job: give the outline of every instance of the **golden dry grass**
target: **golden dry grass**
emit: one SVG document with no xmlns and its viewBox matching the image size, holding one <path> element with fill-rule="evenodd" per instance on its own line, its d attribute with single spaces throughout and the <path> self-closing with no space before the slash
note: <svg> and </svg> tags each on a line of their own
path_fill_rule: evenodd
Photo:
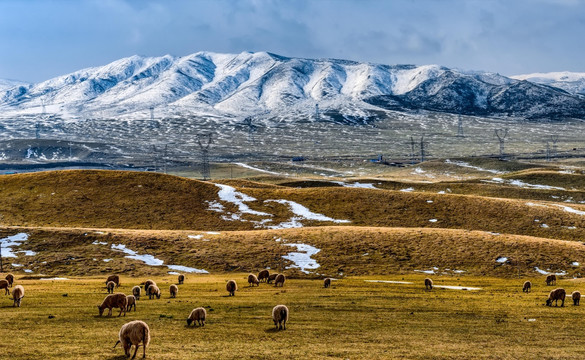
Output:
<svg viewBox="0 0 585 360">
<path fill-rule="evenodd" d="M 249 288 L 243 284 L 246 273 L 228 275 L 188 276 L 176 299 L 169 299 L 168 285 L 176 281 L 174 276 L 153 277 L 164 292 L 160 300 L 138 300 L 137 311 L 120 318 L 98 317 L 96 305 L 104 298 L 103 278 L 73 278 L 68 281 L 48 281 L 15 279 L 27 289 L 21 308 L 12 308 L 8 298 L 0 295 L 0 310 L 3 320 L 0 329 L 0 351 L 2 357 L 14 359 L 124 359 L 122 349 L 111 350 L 121 325 L 137 318 L 149 324 L 153 338 L 146 354 L 148 359 L 263 359 L 284 358 L 307 359 L 369 359 L 374 358 L 397 359 L 557 359 L 580 358 L 582 353 L 581 339 L 585 333 L 580 324 L 585 308 L 572 306 L 569 301 L 564 308 L 549 308 L 542 305 L 551 288 L 543 285 L 542 278 L 532 278 L 534 285 L 532 294 L 522 294 L 521 289 L 522 279 L 499 279 L 483 277 L 434 277 L 435 285 L 459 285 L 481 287 L 481 291 L 435 290 L 429 292 L 424 290 L 422 275 L 398 276 L 379 276 L 374 279 L 410 281 L 410 285 L 365 282 L 365 276 L 334 281 L 331 289 L 323 289 L 321 280 L 288 280 L 282 290 L 262 283 L 260 287 Z M 270 314 L 275 304 L 286 304 L 291 311 L 286 331 L 274 332 Z M 203 305 L 208 311 L 207 326 L 187 329 L 185 320 L 191 309 Z M 132 286 L 147 279 L 122 276 L 119 291 L 129 293 Z M 235 297 L 226 297 L 225 281 L 233 277 L 241 284 Z M 584 284 L 562 280 L 558 283 L 569 292 Z"/>
<path fill-rule="evenodd" d="M 581 276 L 581 266 L 570 266 L 574 261 L 585 264 L 585 247 L 578 242 L 512 235 L 494 235 L 486 232 L 445 229 L 357 227 L 318 227 L 313 228 L 224 232 L 217 234 L 193 231 L 165 231 L 92 229 L 6 229 L 0 232 L 5 235 L 22 231 L 30 234 L 30 239 L 20 248 L 36 251 L 37 255 L 30 257 L 21 253 L 10 262 L 24 265 L 18 268 L 7 265 L 8 270 L 22 274 L 23 269 L 29 269 L 36 273 L 74 276 L 107 274 L 112 272 L 136 276 L 163 275 L 169 270 L 163 266 L 157 267 L 147 266 L 143 262 L 126 258 L 124 253 L 111 249 L 112 244 L 123 244 L 140 254 L 149 254 L 161 259 L 167 264 L 183 265 L 214 272 L 257 272 L 267 266 L 295 277 L 309 277 L 390 274 L 412 274 L 416 270 L 427 270 L 437 267 L 439 272 L 454 275 L 454 270 L 463 270 L 465 274 L 510 277 L 535 275 L 535 267 L 555 271 L 566 270 L 570 276 Z M 285 243 L 300 243 L 312 245 L 322 251 L 312 256 L 321 266 L 310 275 L 305 275 L 290 267 L 294 263 L 281 257 L 297 250 Z M 505 265 L 495 262 L 500 257 L 509 258 Z M 189 238 L 189 235 L 204 235 L 199 239 Z M 106 263 L 103 259 L 113 259 Z"/>
</svg>

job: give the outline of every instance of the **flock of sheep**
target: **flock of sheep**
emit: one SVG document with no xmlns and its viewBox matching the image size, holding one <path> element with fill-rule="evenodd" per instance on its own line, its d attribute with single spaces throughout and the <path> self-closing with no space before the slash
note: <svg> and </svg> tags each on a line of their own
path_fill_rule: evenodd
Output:
<svg viewBox="0 0 585 360">
<path fill-rule="evenodd" d="M 142 287 L 137 285 L 132 288 L 132 295 L 126 295 L 122 293 L 114 293 L 114 289 L 120 286 L 120 279 L 118 275 L 110 275 L 105 282 L 108 294 L 104 299 L 101 305 L 97 305 L 101 317 L 105 309 L 108 309 L 108 316 L 112 316 L 112 310 L 116 308 L 120 309 L 118 316 L 125 315 L 127 311 L 136 310 L 136 302 L 142 294 Z M 145 352 L 150 340 L 150 329 L 146 323 L 136 319 L 123 325 L 119 333 L 119 338 L 114 347 L 121 343 L 126 356 L 130 357 L 131 347 L 136 346 L 132 359 L 135 358 L 139 347 L 143 346 L 143 358 L 145 358 Z M 268 270 L 262 270 L 258 275 L 248 274 L 248 286 L 259 286 L 260 282 L 270 283 L 274 281 L 274 287 L 282 287 L 286 279 L 285 274 L 270 274 Z M 289 309 L 284 305 L 276 305 L 272 311 L 272 319 L 276 328 L 280 330 L 285 330 L 289 315 Z M 207 313 L 203 307 L 199 307 L 192 310 L 186 321 L 188 326 L 192 324 L 201 326 L 205 325 Z M 144 282 L 144 293 L 151 299 L 155 298 L 160 299 L 161 295 L 161 290 L 154 281 L 150 279 Z M 558 301 L 562 300 L 561 307 L 563 307 L 566 295 L 566 291 L 562 288 L 558 288 L 551 291 L 546 302 L 546 306 L 552 306 L 553 300 L 558 307 Z M 12 290 L 13 307 L 20 307 L 21 301 L 24 296 L 24 289 L 22 285 L 16 285 Z M 12 274 L 8 274 L 0 283 L 0 290 L 5 288 L 5 295 L 9 294 L 15 278 Z M 226 284 L 226 290 L 230 296 L 234 296 L 238 288 L 235 280 L 228 280 Z M 574 291 L 571 295 L 574 305 L 579 305 L 581 295 L 580 291 Z M 557 277 L 553 274 L 546 277 L 546 286 L 556 285 Z M 169 288 L 170 298 L 175 298 L 179 290 L 177 285 L 173 284 Z M 433 290 L 433 282 L 429 277 L 424 280 L 425 290 Z M 532 284 L 529 280 L 523 283 L 523 292 L 529 293 L 532 288 Z M 332 278 L 326 278 L 323 283 L 325 288 L 330 288 Z M 181 274 L 177 277 L 179 285 L 184 283 L 185 276 Z"/>
<path fill-rule="evenodd" d="M 132 295 L 126 295 L 122 293 L 114 293 L 114 289 L 120 286 L 120 279 L 118 275 L 110 275 L 105 282 L 108 293 L 101 305 L 98 305 L 99 315 L 102 316 L 105 309 L 108 309 L 108 316 L 112 315 L 112 309 L 120 309 L 118 316 L 124 315 L 133 308 L 136 312 L 136 302 L 142 294 L 142 289 L 139 285 L 132 287 Z M 150 331 L 148 325 L 142 321 L 136 320 L 123 325 L 119 334 L 119 339 L 114 348 L 121 342 L 124 349 L 126 356 L 130 356 L 132 345 L 135 349 L 132 359 L 136 356 L 139 347 L 143 346 L 143 357 L 145 357 L 145 350 L 150 340 Z M 250 287 L 259 286 L 260 282 L 270 283 L 274 281 L 274 287 L 282 287 L 286 279 L 285 274 L 270 274 L 268 270 L 262 270 L 258 275 L 248 274 L 248 283 Z M 289 309 L 284 305 L 276 305 L 272 312 L 272 318 L 276 328 L 280 330 L 285 330 L 289 315 Z M 203 307 L 199 307 L 192 310 L 187 319 L 188 327 L 192 324 L 201 326 L 205 325 L 207 313 Z M 144 282 L 144 293 L 151 299 L 155 298 L 160 299 L 161 295 L 161 290 L 154 281 L 150 279 Z M 234 296 L 238 288 L 235 280 L 228 280 L 226 284 L 226 290 L 230 296 Z M 171 298 L 176 297 L 179 289 L 177 285 L 173 284 L 168 288 Z M 329 288 L 332 280 L 328 277 L 324 282 L 324 287 Z M 178 285 L 183 284 L 185 276 L 181 274 L 178 278 Z"/>
</svg>

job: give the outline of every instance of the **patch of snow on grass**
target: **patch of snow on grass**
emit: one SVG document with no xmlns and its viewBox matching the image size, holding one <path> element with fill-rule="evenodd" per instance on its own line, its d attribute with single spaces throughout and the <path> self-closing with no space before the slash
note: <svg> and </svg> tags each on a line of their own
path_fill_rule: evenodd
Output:
<svg viewBox="0 0 585 360">
<path fill-rule="evenodd" d="M 262 169 L 248 165 L 244 163 L 240 163 L 238 162 L 233 164 L 252 170 L 254 170 L 260 172 L 266 173 L 274 175 L 279 175 L 277 176 L 283 175 L 280 173 Z"/>
<path fill-rule="evenodd" d="M 109 262 L 113 260 L 114 259 L 108 258 L 110 259 L 103 259 L 104 262 Z"/>
<path fill-rule="evenodd" d="M 548 228 L 550 227 L 546 224 L 541 224 L 540 226 L 543 228 Z"/>
<path fill-rule="evenodd" d="M 201 269 L 197 269 L 195 268 L 178 265 L 168 265 L 167 267 L 172 270 L 189 273 L 199 273 L 208 274 L 208 271 Z"/>
<path fill-rule="evenodd" d="M 509 259 L 506 257 L 498 257 L 496 260 L 497 263 L 504 263 Z"/>
<path fill-rule="evenodd" d="M 14 267 L 21 267 L 24 265 L 20 264 L 12 263 L 11 265 Z"/>
<path fill-rule="evenodd" d="M 565 211 L 571 213 L 577 214 L 578 215 L 585 216 L 585 211 L 583 211 L 577 210 L 568 206 L 555 204 L 555 206 L 557 206 L 561 208 Z"/>
<path fill-rule="evenodd" d="M 466 162 L 460 161 L 452 161 L 446 158 L 445 163 L 455 165 L 461 167 L 469 168 L 474 169 L 480 171 L 489 172 L 495 174 L 502 174 L 506 172 L 495 170 L 482 168 L 477 166 L 474 166 Z"/>
<path fill-rule="evenodd" d="M 326 216 L 322 214 L 312 212 L 304 206 L 295 202 L 288 200 L 284 200 L 267 200 L 264 202 L 274 202 L 286 205 L 288 205 L 291 211 L 301 219 L 309 220 L 324 221 L 328 221 L 336 223 L 349 223 L 349 220 L 344 220 L 334 219 Z"/>
<path fill-rule="evenodd" d="M 240 213 L 242 213 L 260 216 L 274 216 L 271 214 L 250 209 L 245 203 L 251 201 L 256 201 L 256 199 L 243 193 L 236 191 L 236 189 L 230 186 L 221 184 L 214 184 L 221 189 L 219 190 L 218 195 L 221 201 L 229 202 L 237 206 Z"/>
<path fill-rule="evenodd" d="M 333 181 L 333 183 L 340 185 L 344 187 L 355 188 L 375 189 L 378 189 L 371 183 L 359 183 L 361 182 L 348 183 L 340 181 Z"/>
<path fill-rule="evenodd" d="M 555 273 L 543 270 L 537 267 L 534 267 L 534 270 L 539 273 L 543 275 L 548 275 L 553 274 L 559 276 L 563 276 L 567 274 L 567 272 L 566 271 L 562 271 Z"/>
<path fill-rule="evenodd" d="M 169 271 L 168 274 L 173 275 L 180 275 L 180 273 L 173 271 Z"/>
<path fill-rule="evenodd" d="M 191 239 L 202 239 L 203 237 L 203 235 L 188 235 L 187 237 Z"/>
<path fill-rule="evenodd" d="M 111 248 L 115 250 L 121 251 L 128 255 L 125 257 L 128 258 L 138 260 L 143 262 L 147 265 L 154 266 L 160 266 L 164 264 L 163 260 L 158 259 L 151 255 L 140 255 L 134 251 L 129 249 L 123 244 L 112 244 Z"/>
<path fill-rule="evenodd" d="M 27 273 L 33 273 L 33 271 L 29 269 L 25 269 L 24 272 Z"/>
<path fill-rule="evenodd" d="M 505 179 L 495 177 L 490 180 L 481 180 L 484 182 L 499 183 L 506 184 L 527 189 L 550 190 L 566 190 L 565 188 L 546 185 L 534 184 L 527 183 L 523 181 L 514 179 Z"/>
<path fill-rule="evenodd" d="M 106 242 L 100 242 L 96 240 L 97 241 L 95 241 L 91 244 L 96 245 L 108 245 L 108 243 Z"/>
<path fill-rule="evenodd" d="M 12 250 L 12 247 L 16 247 L 20 246 L 22 242 L 26 241 L 28 238 L 28 234 L 24 233 L 18 233 L 18 234 L 10 236 L 0 239 L 1 244 L 2 242 L 2 247 L 0 255 L 5 258 L 15 258 L 17 257 Z"/>
<path fill-rule="evenodd" d="M 481 288 L 475 287 L 458 286 L 442 285 L 433 285 L 433 287 L 438 288 L 454 290 L 463 290 L 474 291 L 481 290 Z"/>
<path fill-rule="evenodd" d="M 283 256 L 283 258 L 292 262 L 293 262 L 293 265 L 287 266 L 286 269 L 294 268 L 298 268 L 302 272 L 306 274 L 310 273 L 307 269 L 311 270 L 319 268 L 320 266 L 311 256 L 316 254 L 322 251 L 310 245 L 299 243 L 287 243 L 286 246 L 296 247 L 299 252 L 291 252 Z"/>
<path fill-rule="evenodd" d="M 405 188 L 400 190 L 402 192 L 413 192 L 414 190 L 414 188 L 410 187 L 409 188 Z"/>
<path fill-rule="evenodd" d="M 435 274 L 435 271 L 433 270 L 414 270 L 415 272 L 419 272 L 427 274 Z"/>
<path fill-rule="evenodd" d="M 401 281 L 397 281 L 379 280 L 364 280 L 365 282 L 378 283 L 382 283 L 399 284 L 413 284 L 413 282 Z"/>
<path fill-rule="evenodd" d="M 434 223 L 435 223 L 439 220 L 435 219 L 430 219 L 429 222 Z"/>
<path fill-rule="evenodd" d="M 224 212 L 224 208 L 225 209 L 223 205 L 217 201 L 213 200 L 214 201 L 207 201 L 208 205 L 208 209 L 207 210 L 218 212 Z"/>
<path fill-rule="evenodd" d="M 581 263 L 574 261 L 576 262 L 572 262 L 571 265 L 574 266 L 579 266 L 580 264 Z"/>
<path fill-rule="evenodd" d="M 219 235 L 222 233 L 213 231 L 209 231 L 207 232 L 206 233 L 206 234 L 213 235 Z"/>
</svg>

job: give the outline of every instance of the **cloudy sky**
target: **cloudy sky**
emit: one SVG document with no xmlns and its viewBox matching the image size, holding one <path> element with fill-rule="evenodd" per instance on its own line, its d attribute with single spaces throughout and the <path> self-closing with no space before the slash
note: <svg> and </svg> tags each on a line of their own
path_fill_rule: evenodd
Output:
<svg viewBox="0 0 585 360">
<path fill-rule="evenodd" d="M 0 0 L 0 78 L 37 82 L 86 67 L 102 65 L 117 59 L 135 54 L 153 56 L 168 54 L 180 56 L 203 50 L 219 52 L 266 51 L 288 56 L 317 58 L 330 57 L 389 64 L 438 64 L 466 69 L 487 70 L 509 75 L 535 72 L 566 71 L 585 72 L 583 37 L 585 33 L 585 0 L 280 0 L 90 0 Z"/>
</svg>

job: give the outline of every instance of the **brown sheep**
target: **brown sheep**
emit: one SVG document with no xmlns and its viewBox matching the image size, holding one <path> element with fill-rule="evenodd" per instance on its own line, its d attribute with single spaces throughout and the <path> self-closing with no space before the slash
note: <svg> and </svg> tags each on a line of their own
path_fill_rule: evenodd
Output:
<svg viewBox="0 0 585 360">
<path fill-rule="evenodd" d="M 249 274 L 248 276 L 248 280 L 249 286 L 253 286 L 255 283 L 258 287 L 259 285 L 259 279 L 253 274 Z"/>
<path fill-rule="evenodd" d="M 127 310 L 128 312 L 131 311 L 132 307 L 134 308 L 134 311 L 136 311 L 136 299 L 134 295 L 128 295 L 127 298 Z"/>
<path fill-rule="evenodd" d="M 278 305 L 274 307 L 272 312 L 272 316 L 275 326 L 278 330 L 286 330 L 286 323 L 288 320 L 289 312 L 288 308 L 284 305 Z"/>
<path fill-rule="evenodd" d="M 547 286 L 551 286 L 556 285 L 557 278 L 555 274 L 551 274 L 546 277 L 546 284 Z"/>
<path fill-rule="evenodd" d="M 156 283 L 152 280 L 148 279 L 150 280 L 147 280 L 144 284 L 144 289 L 146 294 L 148 294 L 148 288 L 152 285 L 156 285 Z"/>
<path fill-rule="evenodd" d="M 275 279 L 275 287 L 278 287 L 280 283 L 281 288 L 282 287 L 283 287 L 285 280 L 285 275 L 283 274 L 278 274 Z"/>
<path fill-rule="evenodd" d="M 12 299 L 14 302 L 13 307 L 20 307 L 21 301 L 24 296 L 24 289 L 21 285 L 17 285 L 13 288 L 12 293 Z"/>
<path fill-rule="evenodd" d="M 142 321 L 136 320 L 127 323 L 123 325 L 119 333 L 119 339 L 114 346 L 114 348 L 120 343 L 121 343 L 125 353 L 126 357 L 130 356 L 131 347 L 134 345 L 135 347 L 135 352 L 131 359 L 135 359 L 139 347 L 142 342 L 143 350 L 143 358 L 145 358 L 145 352 L 146 348 L 149 344 L 150 340 L 150 331 L 148 325 Z"/>
<path fill-rule="evenodd" d="M 115 282 L 111 281 L 109 281 L 106 286 L 108 294 L 112 294 L 114 293 L 114 289 L 116 285 Z"/>
<path fill-rule="evenodd" d="M 157 285 L 150 285 L 148 288 L 147 295 L 148 293 L 149 299 L 151 299 L 156 296 L 157 299 L 160 299 L 161 295 L 161 292 Z"/>
<path fill-rule="evenodd" d="M 179 274 L 181 275 L 178 275 L 178 284 L 183 284 L 185 279 L 185 276 L 183 274 Z"/>
<path fill-rule="evenodd" d="M 257 277 L 259 281 L 267 281 L 270 275 L 269 270 L 265 270 L 267 269 L 260 271 Z"/>
<path fill-rule="evenodd" d="M 425 286 L 425 289 L 428 290 L 432 290 L 433 287 L 433 283 L 432 279 L 428 278 L 425 278 L 424 282 Z"/>
<path fill-rule="evenodd" d="M 14 282 L 14 275 L 10 273 L 6 275 L 5 280 L 7 280 L 9 284 L 9 285 L 11 288 Z"/>
<path fill-rule="evenodd" d="M 170 297 L 172 298 L 176 298 L 177 292 L 178 294 L 178 289 L 177 285 L 173 284 L 171 284 L 169 289 L 170 293 Z"/>
<path fill-rule="evenodd" d="M 120 279 L 118 275 L 111 275 L 107 278 L 106 282 L 106 286 L 110 281 L 114 282 L 116 287 L 119 287 L 120 285 Z"/>
<path fill-rule="evenodd" d="M 276 279 L 276 276 L 279 274 L 275 273 L 277 274 L 270 274 L 268 278 L 267 279 L 267 283 L 270 283 Z"/>
<path fill-rule="evenodd" d="M 574 291 L 571 295 L 572 298 L 574 303 L 574 306 L 579 306 L 580 299 L 581 297 L 581 293 L 578 291 Z"/>
<path fill-rule="evenodd" d="M 325 278 L 324 281 L 324 286 L 325 288 L 329 288 L 331 285 L 331 278 Z"/>
<path fill-rule="evenodd" d="M 532 287 L 532 283 L 529 281 L 525 281 L 523 285 L 523 292 L 529 293 L 530 292 Z"/>
<path fill-rule="evenodd" d="M 558 300 L 562 300 L 562 303 L 561 307 L 564 307 L 564 303 L 566 295 L 566 291 L 562 288 L 558 288 L 556 289 L 551 291 L 547 300 L 546 301 L 546 306 L 552 306 L 552 302 L 555 301 L 555 306 L 558 306 Z"/>
<path fill-rule="evenodd" d="M 195 309 L 191 311 L 191 313 L 187 319 L 187 323 L 189 327 L 193 321 L 195 325 L 200 324 L 198 325 L 203 326 L 205 325 L 206 315 L 206 311 L 203 307 L 199 307 Z"/>
<path fill-rule="evenodd" d="M 102 316 L 104 309 L 108 308 L 109 310 L 108 316 L 112 316 L 112 308 L 120 308 L 120 312 L 118 318 L 124 312 L 125 317 L 128 304 L 128 300 L 125 294 L 121 293 L 117 293 L 115 294 L 111 294 L 106 296 L 103 301 L 102 304 L 97 306 L 99 310 L 99 316 Z"/>
<path fill-rule="evenodd" d="M 237 282 L 236 284 L 235 280 L 229 280 L 226 284 L 226 289 L 228 292 L 230 297 L 231 296 L 235 296 L 235 291 L 237 291 Z"/>
<path fill-rule="evenodd" d="M 141 290 L 140 286 L 135 286 L 132 288 L 132 292 L 136 300 L 139 300 L 141 294 Z"/>
<path fill-rule="evenodd" d="M 6 280 L 0 280 L 0 289 L 5 289 L 5 295 L 8 295 L 10 293 L 9 288 L 9 282 Z"/>
</svg>

